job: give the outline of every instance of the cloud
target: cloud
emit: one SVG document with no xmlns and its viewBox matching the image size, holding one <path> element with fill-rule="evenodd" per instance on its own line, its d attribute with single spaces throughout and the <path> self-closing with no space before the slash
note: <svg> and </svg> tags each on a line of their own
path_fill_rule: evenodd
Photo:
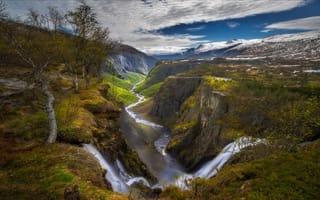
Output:
<svg viewBox="0 0 320 200">
<path fill-rule="evenodd" d="M 185 30 L 192 32 L 194 32 L 202 30 L 206 28 L 206 26 L 204 25 L 201 26 L 188 28 Z"/>
<path fill-rule="evenodd" d="M 280 22 L 272 24 L 271 24 L 265 27 L 265 29 L 278 29 L 297 30 L 320 30 L 320 16 L 316 16 L 312 17 L 304 18 L 293 20 Z"/>
<path fill-rule="evenodd" d="M 239 26 L 240 24 L 241 23 L 233 22 L 227 22 L 227 26 L 230 28 L 234 28 Z"/>
<path fill-rule="evenodd" d="M 159 48 L 164 50 L 166 46 L 173 46 L 179 49 L 189 46 L 195 45 L 201 41 L 201 38 L 193 38 L 192 35 L 172 35 L 168 36 L 157 34 L 157 30 L 179 24 L 191 24 L 197 22 L 205 22 L 239 18 L 263 13 L 278 12 L 291 9 L 304 4 L 309 0 L 292 0 L 288 1 L 264 0 L 228 1 L 214 0 L 162 0 L 155 1 L 147 0 L 143 1 L 139 0 L 86 0 L 87 4 L 93 7 L 101 24 L 109 28 L 111 37 L 115 39 L 120 39 L 125 43 L 147 52 L 152 53 L 152 49 L 158 46 Z M 8 11 L 12 14 L 19 15 L 23 18 L 26 12 L 29 8 L 33 8 L 37 10 L 45 10 L 47 6 L 55 6 L 65 11 L 73 9 L 79 5 L 79 0 L 4 0 L 8 6 Z M 144 30 L 144 34 L 140 34 L 139 30 Z"/>
<path fill-rule="evenodd" d="M 269 29 L 264 29 L 259 32 L 267 33 L 273 30 Z"/>
</svg>

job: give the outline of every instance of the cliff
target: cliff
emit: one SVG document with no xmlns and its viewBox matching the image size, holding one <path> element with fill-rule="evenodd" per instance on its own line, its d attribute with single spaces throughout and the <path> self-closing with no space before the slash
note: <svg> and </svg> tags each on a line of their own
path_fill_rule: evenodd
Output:
<svg viewBox="0 0 320 200">
<path fill-rule="evenodd" d="M 157 60 L 151 56 L 149 56 L 143 53 L 132 47 L 126 45 L 118 44 L 115 48 L 111 54 L 107 59 L 117 71 L 118 74 L 123 75 L 126 71 L 133 72 L 144 74 L 147 74 L 149 71 L 155 64 Z"/>
<path fill-rule="evenodd" d="M 189 170 L 193 169 L 202 162 L 215 156 L 223 146 L 233 139 L 223 135 L 224 127 L 219 121 L 229 110 L 230 106 L 228 102 L 228 98 L 222 91 L 216 91 L 209 85 L 206 77 L 187 77 L 179 76 L 169 78 L 161 88 L 159 92 L 154 98 L 154 103 L 151 111 L 151 115 L 158 117 L 167 125 L 172 129 L 172 135 L 171 140 L 168 146 L 168 151 L 182 163 Z"/>
</svg>

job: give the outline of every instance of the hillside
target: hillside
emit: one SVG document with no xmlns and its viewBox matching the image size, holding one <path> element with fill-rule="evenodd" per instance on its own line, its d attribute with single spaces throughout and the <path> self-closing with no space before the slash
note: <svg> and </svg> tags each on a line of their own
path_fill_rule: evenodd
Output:
<svg viewBox="0 0 320 200">
<path fill-rule="evenodd" d="M 149 56 L 145 54 L 130 46 L 122 44 L 116 44 L 115 47 L 111 53 L 111 55 L 109 55 L 108 60 L 113 66 L 117 71 L 118 75 L 125 76 L 126 71 L 127 72 L 133 72 L 140 73 L 146 75 L 149 71 L 155 64 L 157 60 L 151 56 Z"/>
<path fill-rule="evenodd" d="M 75 36 L 14 22 L 1 21 L 1 30 L 8 29 L 0 34 L 1 45 L 0 52 L 1 56 L 0 77 L 0 111 L 1 115 L 0 132 L 1 153 L 0 172 L 1 181 L 0 188 L 0 196 L 4 199 L 68 199 L 72 198 L 91 199 L 128 199 L 125 194 L 121 195 L 113 192 L 110 183 L 106 182 L 105 177 L 108 171 L 100 166 L 96 159 L 81 146 L 85 143 L 93 143 L 112 162 L 120 161 L 130 175 L 138 175 L 143 176 L 153 181 L 154 177 L 148 172 L 146 166 L 142 163 L 137 154 L 129 145 L 122 135 L 119 120 L 123 105 L 135 101 L 134 96 L 131 100 L 126 97 L 132 93 L 128 92 L 132 86 L 143 79 L 142 74 L 128 73 L 128 79 L 114 81 L 112 75 L 104 75 L 91 63 L 88 71 L 70 63 L 74 58 L 73 45 L 78 44 Z M 81 41 L 91 47 L 80 53 L 92 50 L 104 54 L 103 42 L 95 43 L 91 41 Z M 52 141 L 48 142 L 48 137 L 52 123 L 47 123 L 56 119 L 57 138 Z M 102 60 L 98 57 L 86 57 L 86 62 L 93 60 L 98 62 Z M 7 38 L 16 39 L 14 43 Z M 62 57 L 61 52 L 66 53 Z"/>
</svg>

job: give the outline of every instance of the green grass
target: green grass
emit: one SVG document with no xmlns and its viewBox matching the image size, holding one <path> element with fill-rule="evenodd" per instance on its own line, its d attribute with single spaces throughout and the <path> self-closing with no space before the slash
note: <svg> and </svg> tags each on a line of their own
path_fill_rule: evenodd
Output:
<svg viewBox="0 0 320 200">
<path fill-rule="evenodd" d="M 320 140 L 306 147 L 304 150 L 298 150 L 290 152 L 286 151 L 279 151 L 268 157 L 263 159 L 229 165 L 225 167 L 214 177 L 208 180 L 202 179 L 198 179 L 190 183 L 192 190 L 183 192 L 175 188 L 169 188 L 162 194 L 164 198 L 171 199 L 177 195 L 184 199 L 240 199 L 257 200 L 264 199 L 268 200 L 279 199 L 317 199 L 320 194 L 320 185 L 319 181 L 320 173 L 320 163 L 318 162 L 320 158 Z M 251 153 L 256 154 L 253 150 Z"/>
<path fill-rule="evenodd" d="M 131 72 L 128 72 L 127 74 L 127 78 L 131 84 L 135 84 L 145 79 L 145 75 L 140 74 Z"/>
<path fill-rule="evenodd" d="M 155 84 L 145 89 L 140 92 L 141 94 L 147 97 L 151 97 L 155 95 L 159 90 L 160 88 L 163 84 L 163 82 L 162 82 Z"/>
<path fill-rule="evenodd" d="M 120 87 L 118 87 L 114 85 L 110 84 L 109 94 L 110 94 L 112 98 L 113 98 L 118 102 L 120 102 L 124 104 L 124 105 L 128 105 L 137 101 L 138 99 L 130 90 L 124 89 Z"/>
<path fill-rule="evenodd" d="M 121 79 L 117 77 L 110 74 L 104 74 L 104 83 L 108 83 L 110 87 L 109 92 L 110 90 L 109 95 L 117 101 L 123 103 L 124 105 L 128 105 L 138 100 L 136 96 L 131 92 L 130 91 L 134 84 L 135 84 L 143 80 L 145 76 L 140 74 L 129 72 L 131 73 L 127 73 L 127 78 L 125 79 Z"/>
<path fill-rule="evenodd" d="M 0 196 L 4 199 L 63 199 L 64 190 L 67 185 L 74 184 L 78 184 L 80 191 L 81 199 L 111 199 L 113 194 L 108 190 L 102 175 L 103 171 L 95 159 L 81 148 L 65 144 L 55 144 L 48 146 L 41 146 L 28 151 L 19 153 L 14 155 L 9 155 L 0 161 L 0 176 L 1 180 L 0 189 Z"/>
<path fill-rule="evenodd" d="M 129 80 L 124 80 L 110 74 L 105 74 L 103 75 L 104 79 L 104 82 L 114 86 L 128 90 L 130 90 L 132 86 L 132 85 Z"/>
</svg>

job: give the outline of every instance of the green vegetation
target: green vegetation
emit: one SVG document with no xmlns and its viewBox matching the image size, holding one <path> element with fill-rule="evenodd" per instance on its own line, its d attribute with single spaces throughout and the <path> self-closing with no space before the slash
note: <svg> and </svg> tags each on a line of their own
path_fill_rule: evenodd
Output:
<svg viewBox="0 0 320 200">
<path fill-rule="evenodd" d="M 163 82 L 162 82 L 155 84 L 139 92 L 144 96 L 147 97 L 153 97 L 159 90 L 163 84 Z"/>
<path fill-rule="evenodd" d="M 41 147 L 37 147 L 31 150 L 21 152 L 13 154 L 8 153 L 6 154 L 2 154 L 2 158 L 0 162 L 0 175 L 1 179 L 0 190 L 0 195 L 2 199 L 8 199 L 63 199 L 65 186 L 74 184 L 78 185 L 82 199 L 126 199 L 110 192 L 102 177 L 103 172 L 96 160 L 82 149 L 68 145 L 62 144 L 55 144 L 45 148 Z"/>
<path fill-rule="evenodd" d="M 162 61 L 164 62 L 160 62 L 154 67 L 153 67 L 146 78 L 146 80 L 140 85 L 136 89 L 137 92 L 142 92 L 142 90 L 146 90 L 150 87 L 157 85 L 165 80 L 168 76 L 177 74 L 179 73 L 193 68 L 196 64 L 188 62 Z"/>
<path fill-rule="evenodd" d="M 145 79 L 145 75 L 139 74 L 140 73 L 127 72 L 126 74 L 126 78 L 128 79 L 131 84 L 135 84 L 140 82 Z"/>
<path fill-rule="evenodd" d="M 231 164 L 223 168 L 215 177 L 208 180 L 202 179 L 198 179 L 190 183 L 192 191 L 182 191 L 176 188 L 167 188 L 162 194 L 163 198 L 175 199 L 177 196 L 181 199 L 249 199 L 247 200 L 264 199 L 317 199 L 320 193 L 318 189 L 320 187 L 318 179 L 320 176 L 320 164 L 318 161 L 320 158 L 320 142 L 317 141 L 306 146 L 302 149 L 293 151 L 289 151 L 277 150 L 277 152 L 266 158 L 241 163 Z M 250 153 L 254 156 L 258 152 L 254 150 Z M 261 148 L 266 149 L 264 146 L 255 148 Z"/>
<path fill-rule="evenodd" d="M 110 87 L 109 91 L 112 98 L 113 98 L 117 101 L 123 103 L 124 105 L 128 105 L 138 100 L 136 96 L 130 91 L 134 84 L 135 84 L 143 80 L 144 76 L 140 74 L 134 73 L 128 73 L 126 79 L 121 79 L 113 75 L 109 74 L 104 74 L 104 80 L 103 82 L 108 84 Z"/>
</svg>

